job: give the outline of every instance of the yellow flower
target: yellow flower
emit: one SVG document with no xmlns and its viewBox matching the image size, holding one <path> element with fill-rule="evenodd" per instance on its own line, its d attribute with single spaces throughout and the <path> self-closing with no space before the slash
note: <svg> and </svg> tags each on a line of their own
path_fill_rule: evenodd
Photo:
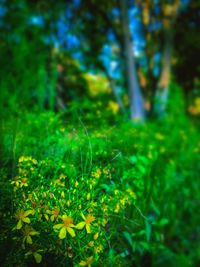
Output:
<svg viewBox="0 0 200 267">
<path fill-rule="evenodd" d="M 99 237 L 99 233 L 97 232 L 94 236 L 94 240 L 95 240 Z"/>
<path fill-rule="evenodd" d="M 33 247 L 31 250 L 26 253 L 26 255 L 33 255 L 36 261 L 36 263 L 40 263 L 42 260 L 42 256 L 37 252 L 41 252 L 43 250 L 37 249 Z"/>
<path fill-rule="evenodd" d="M 33 164 L 37 165 L 36 164 L 38 163 L 36 159 L 32 159 Z"/>
<path fill-rule="evenodd" d="M 119 112 L 119 107 L 118 103 L 117 103 L 113 101 L 109 101 L 109 109 L 112 110 L 113 114 L 117 114 L 118 110 Z"/>
<path fill-rule="evenodd" d="M 19 184 L 21 181 L 20 182 L 19 177 L 15 177 L 11 183 L 12 184 L 16 184 L 14 185 L 19 186 Z"/>
<path fill-rule="evenodd" d="M 87 260 L 85 261 L 82 260 L 79 264 L 81 266 L 86 266 L 91 267 L 91 264 L 90 264 L 93 259 L 93 256 L 90 257 L 85 259 Z"/>
<path fill-rule="evenodd" d="M 73 229 L 72 228 L 76 226 L 73 223 L 73 218 L 70 217 L 66 215 L 63 215 L 62 218 L 63 222 L 62 224 L 58 224 L 53 227 L 55 229 L 61 229 L 59 233 L 59 237 L 60 239 L 64 239 L 66 236 L 66 230 L 73 238 L 75 235 L 75 233 Z"/>
<path fill-rule="evenodd" d="M 31 236 L 39 234 L 39 233 L 34 230 L 34 229 L 27 225 L 25 225 L 25 227 L 23 231 L 24 234 L 23 243 L 25 242 L 29 244 L 32 244 L 32 240 Z"/>
<path fill-rule="evenodd" d="M 83 229 L 85 225 L 87 233 L 91 233 L 91 224 L 90 226 L 91 222 L 92 222 L 96 219 L 95 218 L 92 214 L 89 214 L 85 217 L 83 214 L 82 212 L 81 215 L 84 221 L 77 224 L 76 227 L 76 228 L 80 230 L 81 229 Z"/>
<path fill-rule="evenodd" d="M 164 136 L 159 133 L 156 133 L 155 136 L 155 138 L 159 140 L 163 140 L 164 138 Z"/>
<path fill-rule="evenodd" d="M 26 217 L 31 214 L 32 214 L 32 210 L 28 210 L 24 212 L 23 210 L 18 210 L 16 213 L 15 217 L 20 220 L 18 221 L 17 225 L 17 229 L 21 229 L 22 225 L 22 221 L 26 223 L 30 223 L 30 219 Z"/>
<path fill-rule="evenodd" d="M 95 253 L 99 253 L 100 252 L 104 250 L 102 249 L 104 249 L 102 245 L 98 245 L 100 246 L 95 246 L 94 249 Z"/>
<path fill-rule="evenodd" d="M 52 215 L 50 218 L 53 223 L 54 220 L 54 218 L 55 220 L 58 216 L 60 212 L 60 209 L 59 208 L 55 208 L 53 211 L 47 210 L 47 213 Z"/>
<path fill-rule="evenodd" d="M 102 226 L 105 227 L 105 225 L 106 225 L 108 221 L 104 218 L 102 222 Z"/>
<path fill-rule="evenodd" d="M 119 201 L 116 205 L 116 209 L 113 211 L 116 213 L 118 213 L 120 209 L 120 206 Z"/>
<path fill-rule="evenodd" d="M 26 178 L 22 178 L 21 183 L 21 187 L 26 186 L 27 188 L 28 185 L 27 181 L 29 180 Z"/>
<path fill-rule="evenodd" d="M 23 160 L 25 159 L 24 156 L 21 156 L 18 161 L 19 162 L 25 161 Z"/>
<path fill-rule="evenodd" d="M 90 247 L 93 247 L 94 245 L 94 241 L 90 241 L 89 244 Z"/>
<path fill-rule="evenodd" d="M 87 200 L 91 199 L 90 198 L 90 193 L 88 193 L 87 196 Z"/>
</svg>

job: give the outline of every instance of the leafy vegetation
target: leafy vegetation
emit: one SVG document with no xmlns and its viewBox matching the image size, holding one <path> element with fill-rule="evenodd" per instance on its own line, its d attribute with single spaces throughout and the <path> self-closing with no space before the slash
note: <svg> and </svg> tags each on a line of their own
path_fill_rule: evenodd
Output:
<svg viewBox="0 0 200 267">
<path fill-rule="evenodd" d="M 199 63 L 196 56 L 200 48 L 191 41 L 199 42 L 198 28 L 199 22 L 198 1 L 146 1 L 104 1 L 100 4 L 96 1 L 56 1 L 12 1 L 6 0 L 0 2 L 0 26 L 1 30 L 0 53 L 1 73 L 0 89 L 1 111 L 0 130 L 1 135 L 0 204 L 1 227 L 0 238 L 0 265 L 5 267 L 10 266 L 90 266 L 179 267 L 196 267 L 200 265 L 200 235 L 199 218 L 200 198 L 199 189 L 200 158 L 199 123 L 200 105 L 199 82 Z M 183 36 L 183 23 L 191 37 Z M 140 36 L 134 37 L 136 29 Z M 192 51 L 187 50 L 192 43 Z"/>
</svg>

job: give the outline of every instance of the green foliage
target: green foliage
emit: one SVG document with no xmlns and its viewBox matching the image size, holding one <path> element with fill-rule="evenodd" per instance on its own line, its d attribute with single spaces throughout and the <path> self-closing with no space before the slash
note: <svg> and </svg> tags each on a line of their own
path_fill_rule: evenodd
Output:
<svg viewBox="0 0 200 267">
<path fill-rule="evenodd" d="M 104 123 L 99 125 L 91 123 L 93 117 L 85 124 L 84 117 L 72 122 L 72 118 L 66 114 L 43 111 L 45 112 L 19 112 L 18 117 L 4 121 L 2 157 L 3 167 L 1 171 L 1 215 L 3 219 L 1 234 L 1 266 L 9 266 L 16 264 L 23 266 L 31 266 L 40 261 L 42 265 L 54 264 L 60 266 L 78 266 L 87 262 L 93 266 L 149 266 L 198 266 L 199 260 L 198 245 L 199 238 L 198 217 L 199 188 L 198 175 L 200 170 L 199 159 L 199 143 L 197 130 L 187 121 L 175 125 L 173 121 L 150 123 L 145 125 L 128 123 L 117 123 L 114 127 Z"/>
</svg>

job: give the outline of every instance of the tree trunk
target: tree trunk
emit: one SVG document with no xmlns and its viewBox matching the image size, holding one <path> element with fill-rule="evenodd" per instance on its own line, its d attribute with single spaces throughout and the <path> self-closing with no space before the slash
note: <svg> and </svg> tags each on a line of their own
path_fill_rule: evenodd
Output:
<svg viewBox="0 0 200 267">
<path fill-rule="evenodd" d="M 162 66 L 161 75 L 158 84 L 155 97 L 155 102 L 154 109 L 155 113 L 158 117 L 162 118 L 167 116 L 167 106 L 169 91 L 170 76 L 171 66 L 172 57 L 173 43 L 173 27 L 177 16 L 177 12 L 181 2 L 180 0 L 174 0 L 174 3 L 170 5 L 164 5 L 163 8 L 163 12 L 164 14 L 162 22 L 163 22 L 164 36 L 164 46 L 163 51 Z"/>
<path fill-rule="evenodd" d="M 126 78 L 130 103 L 130 110 L 131 114 L 130 115 L 132 120 L 144 120 L 145 118 L 144 102 L 143 101 L 137 77 L 136 66 L 133 53 L 133 43 L 129 27 L 126 0 L 120 0 L 121 17 L 122 31 L 124 42 L 124 58 L 125 62 Z"/>
<path fill-rule="evenodd" d="M 160 77 L 155 97 L 155 103 L 154 107 L 156 115 L 159 117 L 166 117 L 167 113 L 166 109 L 167 109 L 168 96 L 169 92 L 170 75 L 171 65 L 172 54 L 173 42 L 173 34 L 170 28 L 165 31 L 165 42 L 163 52 L 162 64 L 162 68 Z"/>
</svg>

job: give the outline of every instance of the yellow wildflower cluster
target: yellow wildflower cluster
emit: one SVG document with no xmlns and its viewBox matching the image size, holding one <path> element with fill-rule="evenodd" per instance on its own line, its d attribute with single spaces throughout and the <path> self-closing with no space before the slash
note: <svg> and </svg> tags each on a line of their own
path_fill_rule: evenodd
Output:
<svg viewBox="0 0 200 267">
<path fill-rule="evenodd" d="M 128 188 L 124 195 L 119 189 L 112 190 L 109 194 L 104 193 L 100 194 L 96 188 L 99 182 L 103 179 L 110 182 L 111 172 L 109 167 L 102 169 L 98 167 L 94 168 L 90 175 L 73 176 L 75 168 L 73 164 L 60 162 L 59 166 L 59 170 L 53 178 L 45 178 L 44 172 L 49 173 L 53 162 L 46 160 L 38 162 L 31 157 L 20 157 L 18 173 L 23 169 L 28 175 L 24 177 L 17 175 L 11 183 L 16 189 L 14 193 L 15 198 L 14 203 L 15 215 L 14 230 L 18 231 L 16 239 L 21 242 L 24 252 L 27 257 L 32 255 L 37 263 L 41 262 L 43 253 L 53 252 L 57 255 L 64 255 L 71 259 L 75 258 L 75 264 L 79 264 L 79 266 L 91 266 L 96 258 L 96 254 L 103 253 L 104 249 L 108 244 L 104 236 L 112 216 L 115 212 L 120 213 L 125 207 L 131 203 L 131 199 L 135 199 L 135 194 Z M 36 172 L 30 172 L 31 164 L 34 164 Z M 40 181 L 41 185 L 35 184 L 35 177 Z M 79 250 L 79 257 L 74 256 Z M 48 240 L 45 246 L 43 240 Z"/>
</svg>

